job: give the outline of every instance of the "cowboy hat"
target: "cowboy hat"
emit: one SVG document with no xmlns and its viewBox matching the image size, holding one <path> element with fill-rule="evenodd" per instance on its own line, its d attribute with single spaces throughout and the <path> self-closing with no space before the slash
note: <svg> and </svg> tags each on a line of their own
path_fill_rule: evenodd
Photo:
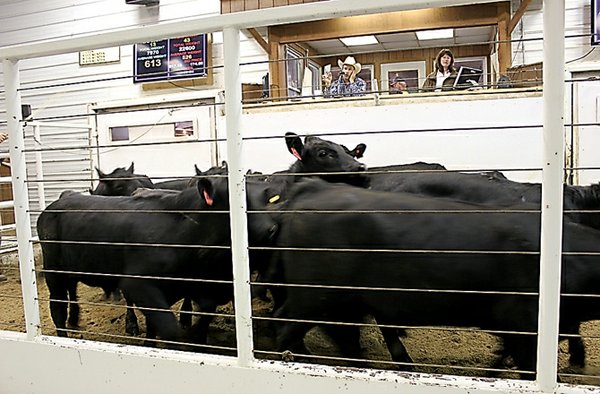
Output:
<svg viewBox="0 0 600 394">
<path fill-rule="evenodd" d="M 362 67 L 360 63 L 356 62 L 355 58 L 351 56 L 347 56 L 347 57 L 342 63 L 342 61 L 338 59 L 338 65 L 342 70 L 343 66 L 343 65 L 347 65 L 352 66 L 355 70 L 354 75 L 356 75 L 360 73 Z"/>
</svg>

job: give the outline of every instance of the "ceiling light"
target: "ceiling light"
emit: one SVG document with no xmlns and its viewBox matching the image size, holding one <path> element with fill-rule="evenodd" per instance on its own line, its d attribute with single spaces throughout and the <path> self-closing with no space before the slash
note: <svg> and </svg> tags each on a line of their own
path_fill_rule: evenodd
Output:
<svg viewBox="0 0 600 394">
<path fill-rule="evenodd" d="M 435 30 L 416 31 L 417 38 L 420 40 L 444 39 L 453 38 L 454 34 L 453 29 L 439 29 Z"/>
<path fill-rule="evenodd" d="M 365 45 L 378 44 L 378 42 L 375 36 L 371 35 L 367 36 L 349 37 L 344 38 L 340 38 L 340 39 L 344 45 L 349 46 L 358 46 Z"/>
</svg>

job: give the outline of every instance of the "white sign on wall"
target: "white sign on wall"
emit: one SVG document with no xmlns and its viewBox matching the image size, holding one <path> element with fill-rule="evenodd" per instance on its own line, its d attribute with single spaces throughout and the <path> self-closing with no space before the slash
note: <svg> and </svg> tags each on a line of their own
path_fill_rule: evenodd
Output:
<svg viewBox="0 0 600 394">
<path fill-rule="evenodd" d="M 120 47 L 111 47 L 105 48 L 92 50 L 88 50 L 79 52 L 79 66 L 98 64 L 118 62 L 120 61 Z"/>
</svg>

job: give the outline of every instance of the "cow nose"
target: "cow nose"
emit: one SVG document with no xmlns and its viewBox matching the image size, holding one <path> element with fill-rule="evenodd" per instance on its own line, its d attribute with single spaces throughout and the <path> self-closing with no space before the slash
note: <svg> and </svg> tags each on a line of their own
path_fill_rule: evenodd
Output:
<svg viewBox="0 0 600 394">
<path fill-rule="evenodd" d="M 358 168 L 359 171 L 366 171 L 366 167 L 367 168 L 365 164 L 360 164 Z"/>
</svg>

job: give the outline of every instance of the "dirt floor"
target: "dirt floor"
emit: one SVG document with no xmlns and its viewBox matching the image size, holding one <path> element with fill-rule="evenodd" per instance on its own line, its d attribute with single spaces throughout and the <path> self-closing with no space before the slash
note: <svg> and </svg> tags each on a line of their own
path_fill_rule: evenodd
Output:
<svg viewBox="0 0 600 394">
<path fill-rule="evenodd" d="M 497 359 L 501 344 L 493 336 L 483 333 L 452 330 L 424 330 L 410 329 L 404 343 L 410 355 L 418 365 L 414 370 L 422 372 L 477 376 L 493 376 L 482 368 L 490 368 Z M 107 301 L 102 289 L 92 288 L 80 284 L 78 290 L 81 307 L 80 331 L 68 334 L 73 337 L 128 344 L 142 345 L 145 332 L 144 317 L 136 310 L 140 323 L 141 335 L 134 337 L 125 334 L 125 310 L 123 301 Z M 567 342 L 562 340 L 559 351 L 559 366 L 560 380 L 567 383 L 600 385 L 600 320 L 584 324 L 581 331 L 586 345 L 587 357 L 585 370 L 575 370 L 568 367 Z M 0 283 L 0 330 L 25 331 L 25 325 L 17 259 L 15 255 L 3 255 L 0 264 L 0 270 L 8 277 L 8 281 Z M 234 318 L 220 316 L 212 323 L 209 335 L 209 344 L 214 347 L 204 351 L 233 354 L 235 346 Z M 384 363 L 369 363 L 370 367 L 396 369 L 399 367 L 385 363 L 390 358 L 379 330 L 375 328 L 366 327 L 361 330 L 361 345 L 365 357 L 370 360 L 382 360 Z M 340 357 L 339 352 L 321 329 L 312 329 L 305 339 L 306 346 L 313 353 L 330 357 Z M 268 353 L 256 353 L 259 358 L 279 358 L 268 352 L 274 350 L 273 331 L 267 322 L 256 322 L 255 327 L 255 348 Z M 38 293 L 40 301 L 43 334 L 55 335 L 54 327 L 50 319 L 48 305 L 48 293 L 43 278 L 38 275 Z M 254 299 L 253 309 L 256 316 L 269 316 L 270 304 Z M 318 359 L 321 364 L 351 365 L 349 361 Z M 222 314 L 233 314 L 231 304 L 219 309 Z M 498 376 L 509 378 L 517 378 L 516 374 L 507 371 Z M 173 310 L 179 310 L 177 304 Z"/>
</svg>

